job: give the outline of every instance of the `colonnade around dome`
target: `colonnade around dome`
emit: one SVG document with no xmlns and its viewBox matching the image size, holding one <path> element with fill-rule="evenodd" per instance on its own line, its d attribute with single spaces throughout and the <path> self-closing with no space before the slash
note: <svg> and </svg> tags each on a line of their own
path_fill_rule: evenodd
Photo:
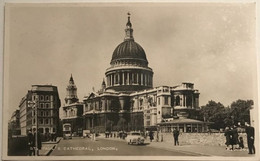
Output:
<svg viewBox="0 0 260 161">
<path fill-rule="evenodd" d="M 115 71 L 106 75 L 107 83 L 107 89 L 109 89 L 114 86 L 127 85 L 135 85 L 142 86 L 151 87 L 153 86 L 153 82 L 152 73 L 150 73 L 142 71 Z"/>
</svg>

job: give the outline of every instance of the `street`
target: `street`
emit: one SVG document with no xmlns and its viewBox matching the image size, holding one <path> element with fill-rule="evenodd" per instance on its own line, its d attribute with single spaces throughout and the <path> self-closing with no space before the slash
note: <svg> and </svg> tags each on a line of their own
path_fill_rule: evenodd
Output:
<svg viewBox="0 0 260 161">
<path fill-rule="evenodd" d="M 80 156 L 84 155 L 95 156 L 114 156 L 112 155 L 131 156 L 195 156 L 199 154 L 187 153 L 174 150 L 162 149 L 163 148 L 151 147 L 148 142 L 144 145 L 128 145 L 125 141 L 121 140 L 120 141 L 107 139 L 99 138 L 95 141 L 85 138 L 74 138 L 70 140 L 61 140 L 54 150 L 50 155 L 53 156 Z"/>
</svg>

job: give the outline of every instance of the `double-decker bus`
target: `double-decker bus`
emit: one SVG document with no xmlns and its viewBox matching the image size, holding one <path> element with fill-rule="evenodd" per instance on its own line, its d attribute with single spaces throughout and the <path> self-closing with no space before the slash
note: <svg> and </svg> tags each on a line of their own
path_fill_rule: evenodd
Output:
<svg viewBox="0 0 260 161">
<path fill-rule="evenodd" d="M 71 124 L 70 123 L 67 123 L 63 124 L 63 139 L 72 139 Z"/>
</svg>

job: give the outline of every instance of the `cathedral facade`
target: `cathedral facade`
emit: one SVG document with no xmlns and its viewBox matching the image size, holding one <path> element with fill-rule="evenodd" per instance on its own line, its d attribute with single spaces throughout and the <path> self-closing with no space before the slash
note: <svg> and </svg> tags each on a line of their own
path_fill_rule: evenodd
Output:
<svg viewBox="0 0 260 161">
<path fill-rule="evenodd" d="M 130 15 L 128 15 L 128 20 L 126 24 L 124 41 L 116 47 L 113 53 L 110 65 L 105 72 L 106 79 L 102 83 L 101 88 L 98 92 L 93 92 L 88 96 L 83 98 L 83 129 L 88 130 L 93 130 L 97 132 L 112 131 L 117 131 L 122 130 L 126 131 L 141 130 L 149 130 L 156 129 L 160 126 L 165 126 L 161 123 L 173 123 L 177 120 L 189 117 L 190 113 L 199 109 L 199 94 L 198 90 L 194 89 L 194 84 L 187 82 L 185 82 L 175 86 L 165 86 L 153 87 L 153 70 L 147 65 L 149 64 L 144 49 L 134 40 L 132 24 L 130 20 Z M 205 125 L 201 122 L 197 122 L 201 126 Z"/>
</svg>

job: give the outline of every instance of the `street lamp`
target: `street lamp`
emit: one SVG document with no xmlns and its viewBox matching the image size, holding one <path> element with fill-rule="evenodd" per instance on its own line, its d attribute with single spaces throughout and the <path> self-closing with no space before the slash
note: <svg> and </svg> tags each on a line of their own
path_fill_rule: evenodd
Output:
<svg viewBox="0 0 260 161">
<path fill-rule="evenodd" d="M 35 136 L 35 155 L 38 155 L 38 111 L 39 101 L 38 96 L 35 101 L 29 101 L 28 103 L 29 107 L 31 107 L 34 111 L 35 109 L 35 125 L 36 129 Z"/>
</svg>

